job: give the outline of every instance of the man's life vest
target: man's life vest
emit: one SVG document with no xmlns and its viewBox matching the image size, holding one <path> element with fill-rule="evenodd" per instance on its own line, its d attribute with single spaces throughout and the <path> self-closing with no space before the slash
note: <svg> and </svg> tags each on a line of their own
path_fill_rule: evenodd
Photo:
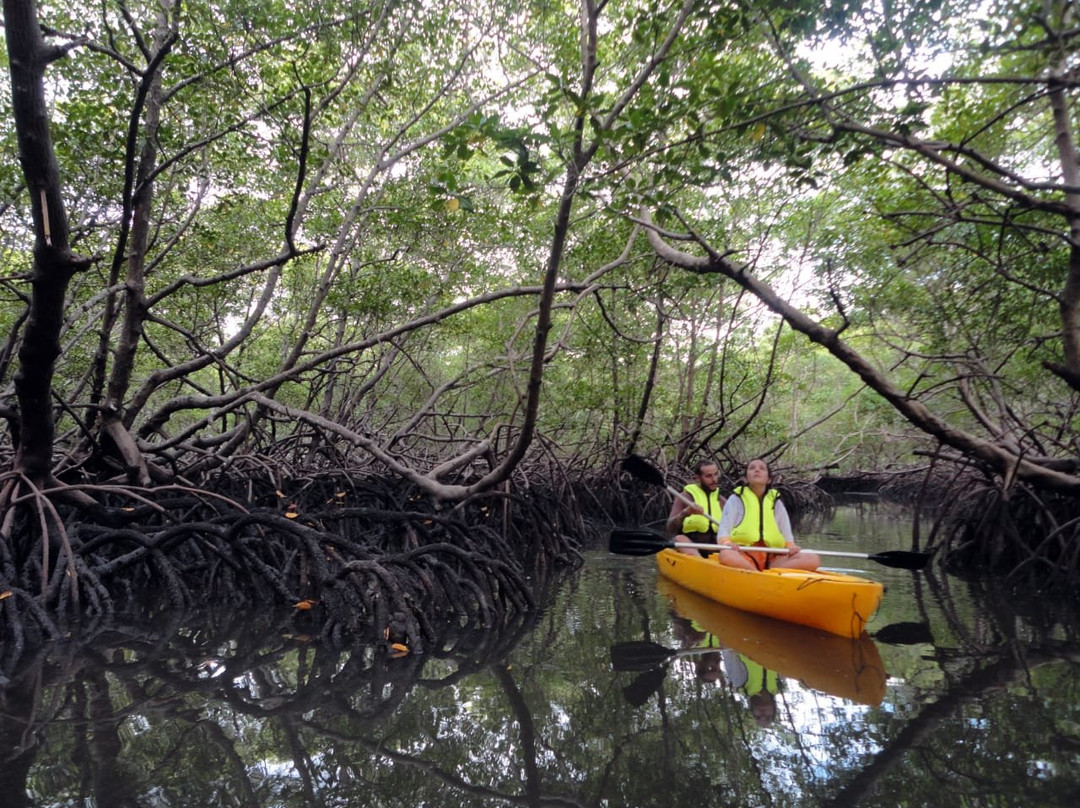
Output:
<svg viewBox="0 0 1080 808">
<path fill-rule="evenodd" d="M 739 545 L 753 545 L 763 542 L 766 547 L 786 547 L 786 541 L 777 524 L 775 516 L 775 505 L 780 493 L 774 489 L 767 489 L 762 502 L 748 486 L 740 486 L 733 491 L 739 497 L 744 507 L 744 513 L 740 523 L 733 528 L 730 538 Z"/>
<path fill-rule="evenodd" d="M 695 483 L 691 483 L 684 486 L 684 491 L 692 496 L 695 502 L 707 514 L 711 514 L 719 523 L 722 513 L 718 489 L 707 494 L 702 487 Z M 682 533 L 686 535 L 695 534 L 711 534 L 715 535 L 716 527 L 704 514 L 693 514 L 685 517 L 682 524 Z"/>
<path fill-rule="evenodd" d="M 723 647 L 720 643 L 718 638 L 707 629 L 695 620 L 691 620 L 690 623 L 692 630 L 705 636 L 698 642 L 696 647 L 701 648 L 715 648 L 720 649 Z"/>
</svg>

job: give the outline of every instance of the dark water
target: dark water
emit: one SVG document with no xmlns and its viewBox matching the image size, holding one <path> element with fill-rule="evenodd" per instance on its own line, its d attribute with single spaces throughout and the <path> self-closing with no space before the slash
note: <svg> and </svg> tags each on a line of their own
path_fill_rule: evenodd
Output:
<svg viewBox="0 0 1080 808">
<path fill-rule="evenodd" d="M 4 688 L 0 700 L 0 808 L 23 806 L 621 806 L 1074 806 L 1080 790 L 1080 628 L 1073 605 L 1032 594 L 1022 599 L 988 585 L 930 572 L 911 573 L 861 561 L 829 565 L 878 577 L 888 590 L 867 638 L 854 642 L 749 618 L 659 586 L 652 558 L 621 558 L 597 550 L 579 573 L 560 583 L 544 612 L 498 633 L 449 629 L 439 649 L 392 659 L 373 649 L 330 652 L 303 635 L 302 626 L 254 615 L 232 615 L 197 629 L 158 623 L 52 647 Z M 911 529 L 905 512 L 869 507 L 841 509 L 827 525 L 804 525 L 799 537 L 806 547 L 871 551 L 906 547 Z"/>
</svg>

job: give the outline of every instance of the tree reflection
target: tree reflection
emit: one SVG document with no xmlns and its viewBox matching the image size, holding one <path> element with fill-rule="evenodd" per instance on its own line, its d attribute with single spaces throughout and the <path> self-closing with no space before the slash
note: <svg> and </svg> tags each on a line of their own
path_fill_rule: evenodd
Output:
<svg viewBox="0 0 1080 808">
<path fill-rule="evenodd" d="M 931 633 L 891 632 L 895 645 L 850 643 L 842 665 L 820 665 L 826 652 L 801 635 L 800 651 L 816 663 L 799 669 L 757 661 L 778 673 L 775 717 L 763 726 L 747 709 L 747 696 L 699 663 L 713 651 L 682 655 L 701 631 L 718 638 L 723 630 L 701 613 L 689 623 L 674 621 L 652 578 L 630 565 L 615 564 L 572 577 L 552 589 L 541 608 L 508 624 L 481 630 L 447 624 L 427 654 L 393 658 L 383 646 L 334 648 L 306 637 L 302 618 L 236 614 L 134 618 L 49 646 L 18 670 L 0 691 L 0 780 L 5 806 L 102 805 L 346 806 L 439 806 L 750 805 L 844 806 L 894 804 L 1014 804 L 1027 789 L 1039 805 L 1071 804 L 1079 704 L 1074 653 L 1061 626 L 1045 634 L 995 608 L 977 608 L 965 586 L 928 579 L 920 615 L 899 614 L 896 624 L 929 624 Z M 614 665 L 619 644 L 654 653 L 639 670 Z M 642 674 L 659 670 L 645 698 L 632 705 L 623 693 Z M 868 677 L 878 663 L 891 672 L 883 691 Z M 938 610 L 935 598 L 953 598 Z"/>
<path fill-rule="evenodd" d="M 22 665 L 0 693 L 0 781 L 7 806 L 29 805 L 28 792 L 46 797 L 46 803 L 93 800 L 100 805 L 134 806 L 170 793 L 183 804 L 272 805 L 287 797 L 301 804 L 320 804 L 325 787 L 364 780 L 354 748 L 387 751 L 384 739 L 374 741 L 349 730 L 405 713 L 407 696 L 417 688 L 448 689 L 507 653 L 533 621 L 519 617 L 507 625 L 487 631 L 446 628 L 439 648 L 424 656 L 393 657 L 380 648 L 331 649 L 298 632 L 295 618 L 266 619 L 233 613 L 179 617 L 165 615 L 151 628 L 120 622 L 89 637 L 50 645 Z"/>
</svg>

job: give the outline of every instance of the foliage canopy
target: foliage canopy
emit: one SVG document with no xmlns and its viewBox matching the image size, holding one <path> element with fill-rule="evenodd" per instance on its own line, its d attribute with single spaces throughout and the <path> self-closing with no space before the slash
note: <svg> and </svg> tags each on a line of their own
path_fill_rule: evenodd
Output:
<svg viewBox="0 0 1080 808">
<path fill-rule="evenodd" d="M 852 2 L 533 2 L 514 9 L 486 0 L 450 4 L 340 0 L 309 7 L 276 2 L 52 3 L 43 7 L 6 3 L 8 50 L 40 20 L 38 78 L 57 174 L 36 175 L 19 132 L 29 124 L 17 93 L 6 87 L 0 137 L 25 162 L 1 166 L 6 345 L 2 354 L 13 467 L 38 483 L 123 479 L 137 484 L 198 477 L 237 455 L 261 455 L 295 469 L 322 462 L 392 470 L 437 497 L 457 499 L 506 481 L 541 446 L 567 462 L 602 464 L 636 446 L 683 463 L 699 452 L 735 459 L 767 451 L 797 467 L 878 470 L 910 464 L 913 448 L 983 468 L 997 481 L 1073 493 L 1079 488 L 1074 424 L 1080 379 L 1080 168 L 1074 141 L 1074 3 Z M 31 191 L 45 182 L 70 220 L 66 268 L 43 283 L 40 253 L 46 234 Z M 39 342 L 55 338 L 61 348 L 48 374 L 18 374 Z M 34 296 L 51 292 L 62 315 L 52 334 L 34 330 Z"/>
</svg>

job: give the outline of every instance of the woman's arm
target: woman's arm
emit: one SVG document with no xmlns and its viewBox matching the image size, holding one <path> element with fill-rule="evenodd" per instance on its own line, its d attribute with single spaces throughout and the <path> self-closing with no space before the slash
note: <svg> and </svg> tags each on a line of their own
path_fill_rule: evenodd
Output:
<svg viewBox="0 0 1080 808">
<path fill-rule="evenodd" d="M 794 540 L 790 518 L 782 499 L 777 499 L 774 510 L 777 526 L 789 547 L 797 547 Z"/>
<path fill-rule="evenodd" d="M 742 519 L 744 514 L 744 509 L 742 501 L 738 496 L 731 495 L 727 497 L 722 513 L 719 526 L 717 528 L 717 533 L 718 541 L 722 541 L 730 539 L 731 532 L 739 523 Z"/>
<path fill-rule="evenodd" d="M 777 516 L 777 526 L 784 538 L 784 541 L 787 545 L 787 549 L 792 551 L 792 555 L 794 555 L 802 550 L 795 542 L 795 535 L 792 529 L 792 519 L 787 513 L 787 509 L 784 505 L 784 500 L 778 498 L 775 513 Z"/>
</svg>

